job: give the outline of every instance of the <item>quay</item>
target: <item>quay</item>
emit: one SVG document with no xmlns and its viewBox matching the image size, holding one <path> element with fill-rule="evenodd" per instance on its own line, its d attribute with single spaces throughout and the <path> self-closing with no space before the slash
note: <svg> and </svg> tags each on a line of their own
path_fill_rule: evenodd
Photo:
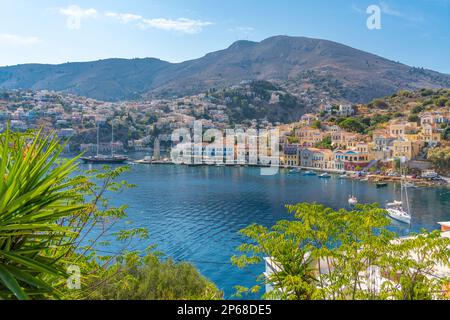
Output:
<svg viewBox="0 0 450 320">
<path fill-rule="evenodd" d="M 355 171 L 350 171 L 312 167 L 285 165 L 279 165 L 278 168 L 287 170 L 310 171 L 324 173 L 328 173 L 338 175 L 346 175 L 347 179 L 362 180 L 374 183 L 400 183 L 403 177 L 390 175 L 372 174 L 365 172 L 363 173 Z M 438 179 L 431 179 L 409 176 L 403 178 L 408 182 L 412 183 L 416 186 L 421 187 L 430 187 L 440 185 L 450 185 L 450 179 L 445 177 Z M 234 163 L 203 163 L 181 164 L 179 165 L 196 166 L 234 167 L 248 167 L 265 168 L 270 167 L 270 165 L 264 164 Z M 177 165 L 168 158 L 160 160 L 154 160 L 147 158 L 133 161 L 134 164 L 163 165 Z"/>
</svg>

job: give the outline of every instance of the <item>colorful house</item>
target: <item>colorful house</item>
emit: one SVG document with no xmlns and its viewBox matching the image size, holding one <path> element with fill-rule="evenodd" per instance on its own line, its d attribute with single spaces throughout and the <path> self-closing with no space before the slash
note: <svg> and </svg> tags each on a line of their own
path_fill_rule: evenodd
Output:
<svg viewBox="0 0 450 320">
<path fill-rule="evenodd" d="M 300 165 L 299 146 L 298 144 L 286 144 L 288 145 L 284 145 L 283 149 L 282 158 L 282 163 L 289 166 L 298 166 Z"/>
<path fill-rule="evenodd" d="M 321 142 L 327 134 L 318 129 L 310 127 L 302 127 L 295 130 L 295 134 L 298 138 L 299 140 L 299 144 L 303 147 L 314 147 L 316 144 Z"/>
<path fill-rule="evenodd" d="M 334 156 L 336 162 L 340 162 L 343 163 L 343 170 L 348 171 L 357 171 L 358 168 L 364 168 L 368 166 L 370 162 L 368 153 L 356 151 L 357 150 L 344 150 L 340 151 L 336 151 Z"/>
<path fill-rule="evenodd" d="M 419 155 L 423 143 L 419 141 L 395 140 L 393 146 L 393 157 L 397 158 L 404 157 L 407 159 L 405 160 L 410 160 L 415 157 Z"/>
</svg>

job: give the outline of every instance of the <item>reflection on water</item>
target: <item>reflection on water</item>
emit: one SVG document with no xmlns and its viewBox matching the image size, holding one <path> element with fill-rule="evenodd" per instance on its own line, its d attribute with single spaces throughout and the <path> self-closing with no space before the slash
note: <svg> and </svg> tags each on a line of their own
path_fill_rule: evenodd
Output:
<svg viewBox="0 0 450 320">
<path fill-rule="evenodd" d="M 328 180 L 299 174 L 289 174 L 287 170 L 281 170 L 277 176 L 261 176 L 258 168 L 251 168 L 160 166 L 136 165 L 122 177 L 130 183 L 137 184 L 137 188 L 125 192 L 115 198 L 117 204 L 129 204 L 128 214 L 134 225 L 148 228 L 151 237 L 148 243 L 139 242 L 135 244 L 137 249 L 143 249 L 150 244 L 157 244 L 159 249 L 178 260 L 186 260 L 195 264 L 202 273 L 217 284 L 229 297 L 234 291 L 233 286 L 238 285 L 252 286 L 257 275 L 263 271 L 263 266 L 256 266 L 249 270 L 240 270 L 231 265 L 230 257 L 237 253 L 235 249 L 242 241 L 239 230 L 254 223 L 270 226 L 280 219 L 289 219 L 284 206 L 301 202 L 316 202 L 335 208 L 347 207 L 348 194 L 354 193 L 362 204 L 376 202 L 383 205 L 387 202 L 400 198 L 400 186 L 391 184 L 386 188 L 378 189 L 372 184 L 365 182 L 342 180 L 335 176 Z M 450 188 L 408 189 L 412 213 L 412 230 L 417 231 L 424 228 L 431 230 L 438 228 L 437 221 L 450 220 Z M 409 233 L 409 226 L 394 222 L 392 228 L 401 234 Z"/>
</svg>

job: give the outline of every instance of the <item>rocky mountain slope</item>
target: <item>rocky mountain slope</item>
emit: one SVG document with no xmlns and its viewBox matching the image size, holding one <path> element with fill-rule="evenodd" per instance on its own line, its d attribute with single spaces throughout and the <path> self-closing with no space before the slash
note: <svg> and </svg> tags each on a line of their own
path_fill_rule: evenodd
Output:
<svg viewBox="0 0 450 320">
<path fill-rule="evenodd" d="M 67 92 L 103 100 L 119 100 L 155 97 L 170 97 L 196 94 L 212 88 L 223 88 L 237 84 L 244 80 L 265 80 L 281 86 L 293 94 L 321 95 L 356 103 L 369 101 L 377 97 L 389 95 L 401 89 L 431 88 L 450 87 L 450 76 L 426 69 L 415 68 L 331 41 L 301 37 L 275 36 L 259 42 L 243 41 L 236 42 L 226 49 L 208 54 L 201 58 L 180 63 L 171 63 L 152 58 L 140 59 L 112 59 L 81 63 L 69 63 L 58 65 L 29 64 L 0 68 L 0 89 L 48 89 Z"/>
</svg>

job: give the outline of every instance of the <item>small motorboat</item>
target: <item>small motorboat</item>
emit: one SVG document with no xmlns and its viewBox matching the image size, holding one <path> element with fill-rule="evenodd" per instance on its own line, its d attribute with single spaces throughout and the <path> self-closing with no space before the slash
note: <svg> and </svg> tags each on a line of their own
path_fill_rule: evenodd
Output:
<svg viewBox="0 0 450 320">
<path fill-rule="evenodd" d="M 416 186 L 414 183 L 410 182 L 406 182 L 405 184 L 404 182 L 404 187 L 407 188 L 415 188 Z"/>
<path fill-rule="evenodd" d="M 377 184 L 376 182 L 376 187 L 379 188 L 383 188 L 388 186 L 388 183 L 384 182 L 378 182 Z"/>
<path fill-rule="evenodd" d="M 145 156 L 144 159 L 134 161 L 134 164 L 152 164 L 153 161 L 151 156 Z"/>
<path fill-rule="evenodd" d="M 350 178 L 345 174 L 341 174 L 343 175 L 339 175 L 339 179 L 345 179 Z"/>
<path fill-rule="evenodd" d="M 312 171 L 308 171 L 310 170 L 306 171 L 303 173 L 303 175 L 308 176 L 316 176 L 317 174 L 316 172 Z"/>
<path fill-rule="evenodd" d="M 331 175 L 327 173 L 322 173 L 324 174 L 320 174 L 319 177 L 319 178 L 326 179 L 330 179 L 331 177 Z"/>
<path fill-rule="evenodd" d="M 356 196 L 352 195 L 350 195 L 348 201 L 349 204 L 353 206 L 357 204 L 358 204 L 358 200 Z"/>
<path fill-rule="evenodd" d="M 292 169 L 288 172 L 292 174 L 299 173 L 301 172 L 301 169 L 299 168 L 296 168 Z"/>
</svg>

